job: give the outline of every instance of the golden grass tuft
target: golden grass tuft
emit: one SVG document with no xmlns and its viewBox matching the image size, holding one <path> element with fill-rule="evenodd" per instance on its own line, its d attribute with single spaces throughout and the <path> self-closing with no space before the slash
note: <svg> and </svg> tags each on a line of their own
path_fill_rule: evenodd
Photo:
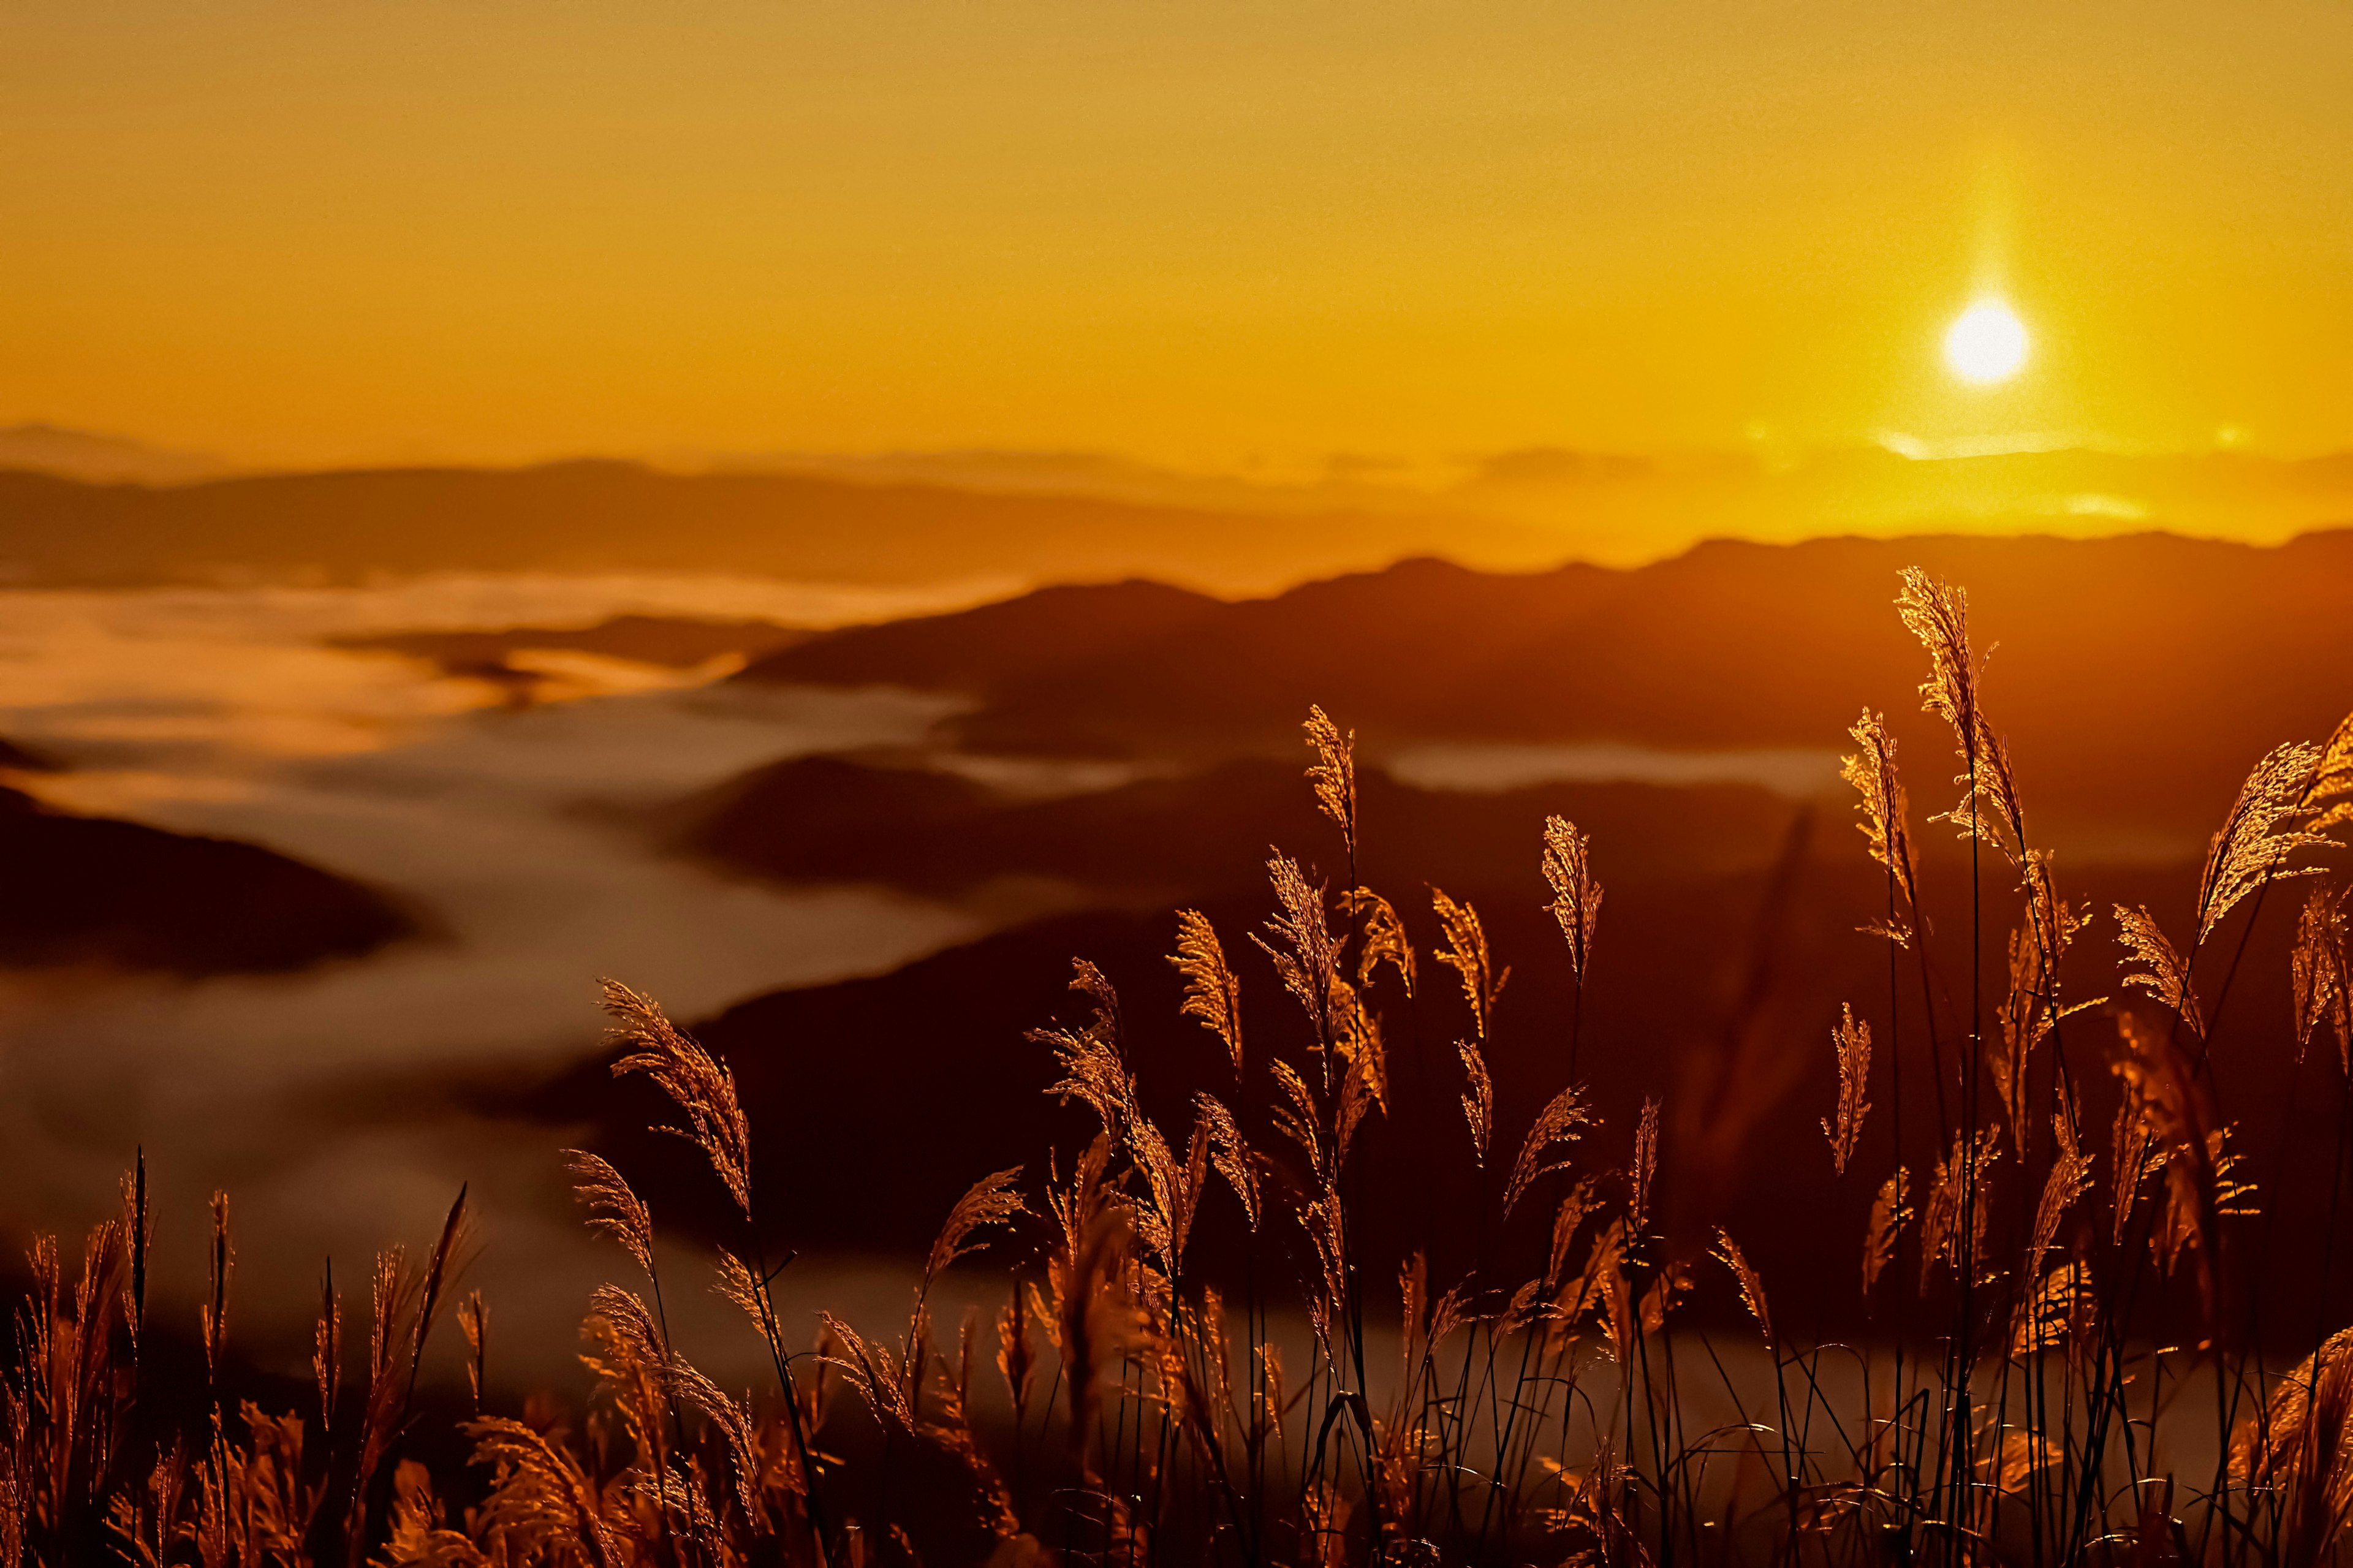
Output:
<svg viewBox="0 0 2353 1568">
<path fill-rule="evenodd" d="M 1240 981 L 1229 965 L 1221 944 L 1210 921 L 1198 910 L 1179 910 L 1177 950 L 1168 960 L 1186 983 L 1179 1016 L 1198 1020 L 1218 1037 L 1229 1052 L 1238 1079 L 1243 1070 Z"/>
<path fill-rule="evenodd" d="M 1398 976 L 1409 1001 L 1415 996 L 1417 982 L 1417 959 L 1399 914 L 1386 898 L 1367 888 L 1357 888 L 1344 895 L 1340 901 L 1342 912 L 1356 923 L 1361 937 L 1355 977 L 1356 988 L 1369 991 L 1380 965 L 1388 963 Z"/>
<path fill-rule="evenodd" d="M 2172 1012 L 2193 1035 L 2202 1037 L 2205 1031 L 2202 1011 L 2193 987 L 2189 963 L 2173 945 L 2146 908 L 2129 909 L 2118 904 L 2115 909 L 2120 941 L 2139 968 L 2124 973 L 2123 984 L 2143 990 Z"/>
<path fill-rule="evenodd" d="M 1855 826 L 1865 838 L 1870 857 L 1887 869 L 1905 911 L 1916 916 L 1918 895 L 1908 827 L 1908 798 L 1896 766 L 1896 742 L 1885 727 L 1883 717 L 1865 707 L 1859 721 L 1848 731 L 1860 750 L 1841 759 L 1841 778 L 1862 796 L 1856 807 L 1864 819 Z M 1890 923 L 1883 933 L 1906 946 L 1911 940 L 1910 923 Z"/>
<path fill-rule="evenodd" d="M 1490 1037 L 1494 1005 L 1510 975 L 1508 966 L 1499 969 L 1494 964 L 1482 923 L 1472 907 L 1451 899 L 1440 889 L 1431 888 L 1432 907 L 1441 928 L 1443 944 L 1435 953 L 1440 963 L 1456 971 L 1472 1012 L 1477 1039 L 1483 1041 Z"/>
<path fill-rule="evenodd" d="M 1320 706 L 1312 706 L 1303 727 L 1307 743 L 1317 758 L 1306 772 L 1319 807 L 1342 831 L 1345 852 L 1353 863 L 1357 849 L 1357 798 L 1354 752 L 1355 731 L 1343 732 Z"/>
<path fill-rule="evenodd" d="M 2344 889 L 2315 889 L 2303 907 L 2291 958 L 2291 995 L 2296 1047 L 2299 1060 L 2319 1037 L 2324 1026 L 2336 1037 L 2340 1071 L 2353 1077 L 2353 938 L 2348 937 Z"/>
<path fill-rule="evenodd" d="M 2222 825 L 2212 837 L 2198 892 L 2198 939 L 2202 943 L 2227 914 L 2250 894 L 2277 877 L 2300 875 L 2317 868 L 2284 870 L 2287 860 L 2299 849 L 2332 844 L 2327 837 L 2303 826 L 2325 755 L 2320 748 L 2300 743 L 2282 744 L 2257 763 L 2247 778 Z"/>
<path fill-rule="evenodd" d="M 573 1179 L 575 1197 L 588 1212 L 590 1230 L 617 1241 L 643 1270 L 653 1271 L 653 1227 L 650 1212 L 618 1171 L 602 1157 L 587 1151 L 565 1150 L 563 1156 Z"/>
<path fill-rule="evenodd" d="M 1862 1290 L 1868 1300 L 1875 1284 L 1894 1258 L 1895 1246 L 1902 1230 L 1913 1217 L 1909 1205 L 1908 1173 L 1900 1165 L 1885 1179 L 1874 1199 L 1867 1224 L 1862 1267 Z"/>
<path fill-rule="evenodd" d="M 1465 1073 L 1465 1087 L 1460 1098 L 1476 1163 L 1483 1167 L 1492 1143 L 1493 1119 L 1493 1088 L 1482 1055 L 1474 1040 L 1457 1041 L 1457 1051 Z"/>
<path fill-rule="evenodd" d="M 1590 837 L 1559 815 L 1547 816 L 1544 830 L 1541 868 L 1554 897 L 1549 907 L 1568 946 L 1572 976 L 1580 988 L 1586 980 L 1604 890 L 1590 869 Z"/>
<path fill-rule="evenodd" d="M 1756 1321 L 1765 1339 L 1769 1342 L 1774 1339 L 1768 1305 L 1762 1279 L 1727 1232 L 1719 1226 L 1715 1232 L 1716 1243 L 1712 1254 L 1732 1272 L 1737 1284 L 1742 1302 Z"/>
<path fill-rule="evenodd" d="M 1835 1172 L 1843 1176 L 1859 1143 L 1862 1128 L 1871 1108 L 1867 1098 L 1872 1045 L 1869 1023 L 1856 1021 L 1851 1005 L 1842 1005 L 1841 1022 L 1833 1028 L 1833 1043 L 1837 1064 L 1838 1098 L 1834 1120 L 1825 1118 L 1820 1124 L 1831 1147 Z"/>
<path fill-rule="evenodd" d="M 684 1138 L 702 1150 L 737 1205 L 748 1215 L 751 1208 L 749 1127 L 738 1100 L 732 1072 L 688 1036 L 676 1029 L 654 1001 L 613 980 L 601 981 L 605 1010 L 614 1021 L 614 1037 L 627 1048 L 611 1068 L 616 1077 L 642 1072 L 688 1117 L 687 1128 L 659 1127 L 654 1129 Z"/>
<path fill-rule="evenodd" d="M 1015 1187 L 1023 1172 L 1018 1166 L 992 1173 L 975 1184 L 955 1205 L 933 1245 L 924 1267 L 923 1286 L 926 1290 L 937 1276 L 955 1262 L 987 1247 L 987 1240 L 974 1238 L 984 1229 L 1007 1226 L 1029 1212 L 1023 1197 Z"/>
<path fill-rule="evenodd" d="M 1576 1085 L 1562 1089 L 1539 1111 L 1524 1140 L 1504 1192 L 1503 1209 L 1506 1218 L 1533 1184 L 1544 1176 L 1569 1168 L 1567 1159 L 1549 1160 L 1546 1157 L 1556 1149 L 1575 1142 L 1590 1119 L 1589 1110 Z M 1637 1184 L 1646 1192 L 1646 1181 Z"/>
</svg>

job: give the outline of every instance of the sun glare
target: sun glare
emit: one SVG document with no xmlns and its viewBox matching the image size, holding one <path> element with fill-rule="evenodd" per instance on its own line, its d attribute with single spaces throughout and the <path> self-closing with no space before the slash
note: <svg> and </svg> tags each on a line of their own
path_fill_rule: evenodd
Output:
<svg viewBox="0 0 2353 1568">
<path fill-rule="evenodd" d="M 1971 306 L 1954 321 L 1944 338 L 1944 353 L 1948 366 L 1964 380 L 1983 384 L 2007 380 L 2021 367 L 2028 354 L 2029 340 L 2024 325 L 2004 302 L 1986 300 Z"/>
</svg>

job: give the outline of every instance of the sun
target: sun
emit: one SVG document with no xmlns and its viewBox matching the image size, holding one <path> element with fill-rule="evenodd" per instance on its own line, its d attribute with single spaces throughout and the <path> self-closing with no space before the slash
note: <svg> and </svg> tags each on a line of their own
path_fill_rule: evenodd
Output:
<svg viewBox="0 0 2353 1568">
<path fill-rule="evenodd" d="M 1987 385 L 2007 380 L 2020 370 L 2029 354 L 2029 338 L 2024 325 L 2008 305 L 1996 299 L 1974 303 L 1952 322 L 1944 338 L 1945 359 L 1953 372 L 1967 381 Z"/>
</svg>

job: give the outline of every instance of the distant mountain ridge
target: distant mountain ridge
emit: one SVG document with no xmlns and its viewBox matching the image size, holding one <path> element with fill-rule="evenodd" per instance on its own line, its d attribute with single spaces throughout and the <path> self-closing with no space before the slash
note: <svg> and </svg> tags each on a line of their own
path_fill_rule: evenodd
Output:
<svg viewBox="0 0 2353 1568">
<path fill-rule="evenodd" d="M 1255 592 L 1427 553 L 1491 569 L 1530 570 L 1573 558 L 1630 566 L 1718 537 L 1786 542 L 1845 531 L 1882 538 L 1936 531 L 2107 536 L 2137 527 L 2272 542 L 2353 521 L 2353 453 L 2292 458 L 2233 450 L 2137 455 L 2074 447 L 1947 451 L 1890 434 L 1881 445 L 1830 447 L 1772 458 L 1757 451 L 1641 456 L 1544 447 L 1463 458 L 1433 467 L 1334 459 L 1321 477 L 1186 472 L 1097 454 L 1000 451 L 702 458 L 676 468 L 592 458 L 514 468 L 405 466 L 231 475 L 220 460 L 41 424 L 0 429 L 0 572 L 26 582 L 341 581 L 438 571 L 737 572 L 871 583 L 985 578 L 1042 582 L 1144 575 L 1227 593 Z"/>
<path fill-rule="evenodd" d="M 1305 513 L 1279 517 L 1069 496 L 962 490 L 941 485 L 776 473 L 672 474 L 631 463 L 594 459 L 514 469 L 397 468 L 236 477 L 181 485 L 92 484 L 33 471 L 0 471 L 0 569 L 22 583 L 108 584 L 295 577 L 333 582 L 447 571 L 568 573 L 681 572 L 751 574 L 841 582 L 938 582 L 988 577 L 1039 581 L 1147 575 L 1236 590 L 1261 588 L 1439 549 L 1493 565 L 1547 564 L 1562 552 L 1558 536 L 1525 525 L 1450 513 L 1434 506 L 1419 514 Z"/>
<path fill-rule="evenodd" d="M 2090 538 L 2145 527 L 2267 542 L 2353 521 L 2353 452 L 2288 458 L 2237 447 L 2134 453 L 2023 436 L 1938 445 L 1892 431 L 1867 444 L 1645 454 L 1538 447 L 1409 461 L 1364 457 L 1210 472 L 1094 452 L 944 448 L 923 452 L 674 452 L 668 459 L 548 461 L 521 467 L 387 463 L 300 473 L 241 471 L 249 487 L 212 493 L 227 461 L 44 423 L 0 428 L 0 470 L 170 490 L 166 500 L 98 505 L 0 489 L 0 558 L 22 577 L 328 577 L 419 570 L 495 570 L 535 551 L 567 570 L 744 570 L 846 572 L 858 579 L 907 579 L 943 570 L 1044 581 L 1145 574 L 1224 591 L 1255 591 L 1426 552 L 1488 567 L 1535 567 L 1567 558 L 1634 566 L 1716 537 L 1787 542 L 1840 533 L 2049 531 Z M 11 518 L 59 518 L 111 531 L 195 521 L 204 544 L 125 538 L 131 557 L 8 548 Z M 368 514 L 389 508 L 426 550 L 388 548 L 369 535 Z M 534 531 L 531 515 L 552 506 L 577 517 L 579 533 Z M 269 536 L 269 515 L 302 513 L 293 539 Z M 779 566 L 778 544 L 808 549 Z"/>
<path fill-rule="evenodd" d="M 24 468 L 94 483 L 174 484 L 218 476 L 227 471 L 230 465 L 210 455 L 164 448 L 131 438 L 69 428 L 42 422 L 28 422 L 0 427 L 0 468 Z"/>
</svg>

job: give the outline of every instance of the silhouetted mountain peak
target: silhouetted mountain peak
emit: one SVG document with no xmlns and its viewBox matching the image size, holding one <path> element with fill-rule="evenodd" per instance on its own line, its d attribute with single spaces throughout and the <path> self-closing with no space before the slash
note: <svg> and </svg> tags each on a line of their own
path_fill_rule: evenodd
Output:
<svg viewBox="0 0 2353 1568">
<path fill-rule="evenodd" d="M 1104 584 L 1053 586 L 974 609 L 835 632 L 754 661 L 737 679 L 759 682 L 892 685 L 979 693 L 1057 664 L 1127 650 L 1205 621 L 1222 608 L 1220 600 L 1151 581 L 1131 579 Z"/>
</svg>

